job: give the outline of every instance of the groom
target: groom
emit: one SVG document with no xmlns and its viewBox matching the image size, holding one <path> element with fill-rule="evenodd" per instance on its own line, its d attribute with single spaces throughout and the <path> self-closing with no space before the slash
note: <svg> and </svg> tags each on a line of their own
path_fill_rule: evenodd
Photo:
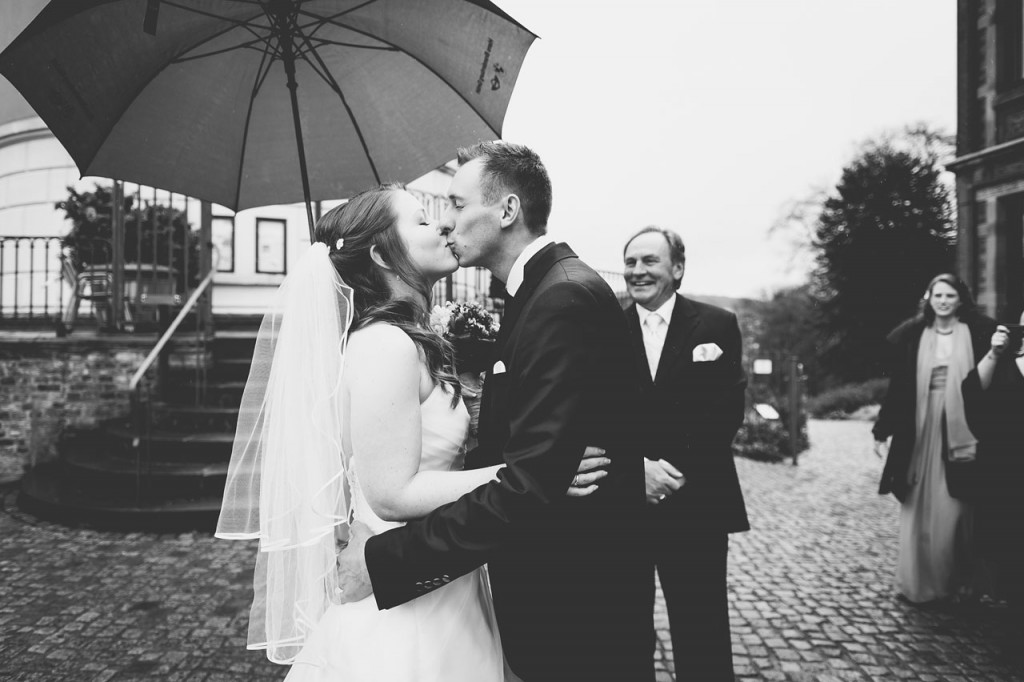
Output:
<svg viewBox="0 0 1024 682">
<path fill-rule="evenodd" d="M 578 680 L 636 682 L 653 681 L 653 624 L 644 591 L 648 569 L 639 539 L 645 495 L 643 458 L 628 439 L 637 392 L 627 328 L 614 294 L 600 276 L 577 257 L 569 247 L 545 236 L 552 195 L 548 173 L 536 153 L 524 146 L 504 143 L 482 143 L 459 152 L 459 169 L 454 176 L 442 228 L 462 266 L 483 266 L 504 283 L 510 296 L 483 393 L 479 426 L 480 445 L 466 456 L 469 468 L 506 463 L 499 480 L 481 487 L 420 520 L 363 541 L 357 532 L 339 559 L 339 572 L 349 601 L 366 595 L 359 582 L 368 574 L 378 606 L 384 609 L 408 602 L 488 562 L 496 615 L 510 669 L 526 682 Z M 581 499 L 564 496 L 588 443 L 605 448 L 612 463 L 597 492 Z"/>
</svg>

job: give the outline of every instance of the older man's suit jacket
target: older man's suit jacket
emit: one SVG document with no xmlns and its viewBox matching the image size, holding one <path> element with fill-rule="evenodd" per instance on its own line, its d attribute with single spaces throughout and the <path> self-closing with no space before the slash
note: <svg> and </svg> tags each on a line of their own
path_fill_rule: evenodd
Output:
<svg viewBox="0 0 1024 682">
<path fill-rule="evenodd" d="M 618 302 L 608 285 L 564 244 L 550 244 L 528 261 L 522 286 L 508 304 L 493 359 L 502 365 L 488 373 L 483 390 L 479 430 L 480 446 L 467 456 L 468 467 L 506 463 L 499 481 L 484 485 L 424 518 L 368 540 L 365 556 L 379 607 L 390 609 L 488 562 L 496 612 L 506 656 L 513 671 L 528 682 L 548 680 L 653 680 L 652 615 L 643 594 L 650 571 L 637 537 L 644 505 L 642 454 L 632 441 L 630 427 L 638 393 L 628 333 Z M 597 493 L 587 498 L 569 499 L 566 494 L 587 445 L 605 446 L 613 462 Z"/>
<path fill-rule="evenodd" d="M 737 320 L 734 314 L 721 308 L 690 300 L 678 294 L 655 378 L 651 379 L 637 310 L 632 303 L 624 310 L 632 339 L 634 361 L 643 385 L 642 418 L 635 433 L 645 444 L 648 459 L 664 459 L 684 473 L 686 484 L 657 507 L 656 513 L 672 516 L 679 524 L 728 533 L 749 530 L 749 524 L 731 450 L 732 441 L 743 420 L 746 380 L 742 365 L 742 346 Z M 716 361 L 693 361 L 694 348 L 714 343 L 724 352 Z"/>
</svg>

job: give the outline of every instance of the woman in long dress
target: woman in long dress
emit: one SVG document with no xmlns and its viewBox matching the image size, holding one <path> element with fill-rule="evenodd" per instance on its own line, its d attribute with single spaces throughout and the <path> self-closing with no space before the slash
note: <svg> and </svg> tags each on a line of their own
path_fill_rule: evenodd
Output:
<svg viewBox="0 0 1024 682">
<path fill-rule="evenodd" d="M 884 455 L 886 439 L 892 437 L 879 489 L 880 494 L 892 493 L 900 501 L 899 548 L 895 582 L 898 592 L 910 602 L 923 603 L 954 596 L 968 589 L 972 580 L 972 506 L 963 499 L 971 492 L 961 488 L 958 464 L 970 462 L 976 455 L 978 440 L 967 425 L 960 385 L 986 351 L 995 322 L 976 313 L 969 290 L 954 274 L 941 274 L 929 283 L 920 313 L 895 329 L 888 338 L 894 350 L 894 362 L 890 375 L 890 385 L 873 431 L 879 456 Z"/>
<path fill-rule="evenodd" d="M 358 520 L 378 532 L 428 512 L 495 478 L 501 467 L 462 471 L 469 416 L 452 366 L 452 349 L 426 322 L 432 284 L 459 267 L 444 238 L 416 198 L 399 186 L 389 185 L 360 194 L 325 215 L 317 224 L 315 241 L 281 287 L 261 328 L 241 408 L 217 536 L 228 539 L 259 539 L 248 648 L 265 648 L 271 661 L 292 665 L 288 681 L 499 682 L 513 679 L 504 662 L 484 567 L 473 571 L 416 600 L 383 612 L 372 598 L 342 605 L 335 569 L 337 546 L 345 541 L 349 524 Z M 594 491 L 606 458 L 585 457 L 567 495 L 582 496 Z"/>
<path fill-rule="evenodd" d="M 966 417 L 971 428 L 983 442 L 978 457 L 981 490 L 976 511 L 976 533 L 979 553 L 985 564 L 983 587 L 993 598 L 1007 600 L 1020 616 L 1024 611 L 1024 350 L 1019 346 L 1011 349 L 1009 329 L 1000 325 L 992 336 L 990 349 L 963 383 Z"/>
</svg>

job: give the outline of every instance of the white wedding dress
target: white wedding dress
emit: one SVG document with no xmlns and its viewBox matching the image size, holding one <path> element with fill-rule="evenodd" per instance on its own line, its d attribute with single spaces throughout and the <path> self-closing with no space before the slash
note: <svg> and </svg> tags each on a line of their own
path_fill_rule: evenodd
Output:
<svg viewBox="0 0 1024 682">
<path fill-rule="evenodd" d="M 387 610 L 379 610 L 372 596 L 358 602 L 330 607 L 311 633 L 286 678 L 286 682 L 502 682 L 507 677 L 485 569 L 478 569 L 421 597 Z M 461 401 L 453 409 L 450 396 L 438 386 L 422 405 L 422 452 L 419 470 L 457 470 L 463 468 L 463 445 L 468 434 L 469 415 Z M 353 516 L 377 534 L 403 524 L 383 521 L 375 515 L 363 496 L 358 480 L 356 457 L 352 457 L 350 468 Z"/>
</svg>

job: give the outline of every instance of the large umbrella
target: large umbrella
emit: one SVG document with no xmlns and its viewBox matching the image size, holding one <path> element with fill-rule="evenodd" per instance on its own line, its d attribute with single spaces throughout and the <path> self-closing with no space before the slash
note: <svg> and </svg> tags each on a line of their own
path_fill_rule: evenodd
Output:
<svg viewBox="0 0 1024 682">
<path fill-rule="evenodd" d="M 500 137 L 505 112 L 523 60 L 535 36 L 488 0 L 53 0 L 0 55 L 0 72 L 14 84 L 72 156 L 82 174 L 116 178 L 182 193 L 235 209 L 305 200 L 312 234 L 311 200 L 339 198 L 383 181 L 413 179 L 447 161 L 459 145 Z"/>
</svg>

